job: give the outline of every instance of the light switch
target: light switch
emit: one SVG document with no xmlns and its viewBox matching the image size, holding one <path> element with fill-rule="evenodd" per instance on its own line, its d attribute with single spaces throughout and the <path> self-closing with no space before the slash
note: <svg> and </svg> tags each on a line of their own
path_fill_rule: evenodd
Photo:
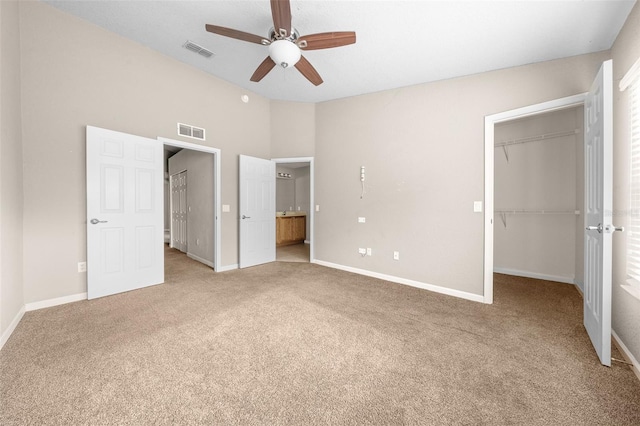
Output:
<svg viewBox="0 0 640 426">
<path fill-rule="evenodd" d="M 222 212 L 230 212 L 230 206 L 228 205 L 224 205 L 223 203 L 222 208 Z"/>
<path fill-rule="evenodd" d="M 364 223 L 366 222 L 366 218 L 364 217 L 358 217 L 358 223 Z"/>
<path fill-rule="evenodd" d="M 482 212 L 482 201 L 474 201 L 474 205 L 473 210 L 475 212 Z"/>
<path fill-rule="evenodd" d="M 320 206 L 318 205 L 315 206 L 315 211 L 318 212 L 320 211 Z"/>
</svg>

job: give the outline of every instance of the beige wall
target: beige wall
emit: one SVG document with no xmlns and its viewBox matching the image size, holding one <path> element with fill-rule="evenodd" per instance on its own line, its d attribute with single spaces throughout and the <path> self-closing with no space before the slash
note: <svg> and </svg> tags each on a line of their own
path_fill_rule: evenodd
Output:
<svg viewBox="0 0 640 426">
<path fill-rule="evenodd" d="M 587 91 L 603 60 L 609 59 L 608 51 L 448 80 L 323 103 L 316 106 L 316 203 L 321 206 L 316 216 L 316 259 L 479 295 L 483 294 L 483 214 L 473 212 L 473 202 L 484 199 L 484 116 Z M 366 194 L 360 200 L 359 166 L 366 166 Z M 370 257 L 358 256 L 358 247 L 372 247 L 374 255 Z M 400 251 L 400 260 L 395 262 L 391 256 L 394 250 Z M 358 215 L 366 217 L 366 224 L 357 223 Z"/>
<path fill-rule="evenodd" d="M 20 49 L 18 3 L 13 1 L 1 1 L 0 6 L 0 242 L 0 336 L 3 336 L 24 305 L 22 281 L 23 220 L 22 169 L 21 111 L 20 92 Z"/>
<path fill-rule="evenodd" d="M 614 225 L 627 225 L 627 212 L 629 208 L 629 169 L 630 149 L 628 92 L 619 92 L 618 85 L 620 80 L 640 56 L 640 5 L 636 4 L 629 16 L 612 49 L 614 84 L 614 182 Z M 619 286 L 626 281 L 626 233 L 619 233 L 615 232 L 613 238 L 613 310 L 612 327 L 632 353 L 636 360 L 640 360 L 640 300 L 633 298 Z"/>
<path fill-rule="evenodd" d="M 207 141 L 201 144 L 221 149 L 221 203 L 231 205 L 231 213 L 222 213 L 222 266 L 237 264 L 238 153 L 268 158 L 270 154 L 270 101 L 255 94 L 250 94 L 250 103 L 243 103 L 240 98 L 246 91 L 107 31 L 39 2 L 23 2 L 20 7 L 22 46 L 22 89 L 24 133 L 24 288 L 26 303 L 86 292 L 86 274 L 78 274 L 76 263 L 86 258 L 85 153 L 85 125 L 91 125 L 151 138 L 162 137 L 181 139 L 176 133 L 176 121 L 207 129 Z"/>
<path fill-rule="evenodd" d="M 316 105 L 308 103 L 287 102 L 279 101 L 271 101 L 271 158 L 306 157 L 313 157 L 315 149 L 315 113 Z"/>
<path fill-rule="evenodd" d="M 503 273 L 536 277 L 558 281 L 573 283 L 578 275 L 576 269 L 576 247 L 583 244 L 582 226 L 582 217 L 572 212 L 583 210 L 583 206 L 578 203 L 577 192 L 584 192 L 584 187 L 578 189 L 578 163 L 583 162 L 583 158 L 576 155 L 579 146 L 583 145 L 583 107 L 578 107 L 532 116 L 495 125 L 495 144 L 556 133 L 570 134 L 562 137 L 507 146 L 508 159 L 502 147 L 494 149 L 494 203 L 497 210 L 540 210 L 570 212 L 570 214 L 506 214 L 504 224 L 501 215 L 495 214 L 494 239 L 494 271 Z"/>
</svg>

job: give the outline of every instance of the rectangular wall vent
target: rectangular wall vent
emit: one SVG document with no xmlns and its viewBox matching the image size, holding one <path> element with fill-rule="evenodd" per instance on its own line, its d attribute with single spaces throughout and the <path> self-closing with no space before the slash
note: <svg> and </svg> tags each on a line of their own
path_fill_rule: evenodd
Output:
<svg viewBox="0 0 640 426">
<path fill-rule="evenodd" d="M 200 55 L 206 58 L 210 58 L 215 54 L 209 50 L 195 43 L 188 40 L 187 40 L 183 46 L 183 47 Z"/>
<path fill-rule="evenodd" d="M 177 129 L 179 135 L 200 140 L 205 140 L 205 129 L 185 124 L 177 123 Z"/>
</svg>

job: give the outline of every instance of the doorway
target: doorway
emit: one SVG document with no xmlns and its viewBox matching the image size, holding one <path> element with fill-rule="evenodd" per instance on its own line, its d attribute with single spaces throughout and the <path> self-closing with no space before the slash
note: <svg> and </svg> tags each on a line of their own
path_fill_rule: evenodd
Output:
<svg viewBox="0 0 640 426">
<path fill-rule="evenodd" d="M 584 267 L 584 140 L 584 108 L 580 105 L 502 122 L 495 124 L 494 175 L 494 273 L 572 284 L 576 284 L 582 290 Z"/>
<path fill-rule="evenodd" d="M 292 262 L 313 262 L 313 242 L 314 202 L 314 166 L 312 157 L 280 158 L 272 160 L 276 163 L 276 260 Z"/>
<path fill-rule="evenodd" d="M 484 303 L 493 304 L 494 245 L 494 226 L 500 226 L 500 223 L 494 223 L 494 219 L 500 221 L 499 216 L 495 216 L 494 188 L 495 184 L 495 157 L 496 153 L 495 130 L 496 125 L 514 120 L 565 109 L 583 106 L 587 95 L 581 94 L 530 106 L 485 117 L 485 211 L 484 218 L 485 222 L 484 243 Z"/>
<path fill-rule="evenodd" d="M 158 139 L 169 153 L 165 155 L 167 159 L 184 150 L 181 158 L 170 172 L 167 163 L 165 187 L 165 210 L 171 214 L 165 214 L 165 229 L 170 229 L 169 235 L 179 234 L 179 230 L 172 232 L 171 228 L 185 224 L 183 236 L 184 248 L 174 247 L 187 253 L 187 256 L 207 265 L 217 271 L 221 269 L 221 230 L 219 217 L 221 213 L 220 194 L 220 169 L 221 155 L 219 149 L 159 137 Z M 184 221 L 174 223 L 171 203 L 179 207 L 179 203 L 172 203 L 173 183 L 181 183 L 176 178 L 189 176 L 190 167 L 195 180 L 202 188 L 193 187 L 184 178 Z M 191 214 L 196 222 L 200 223 L 197 234 L 188 237 L 189 227 L 187 217 Z M 187 201 L 187 187 L 196 197 L 192 206 Z M 193 191 L 201 191 L 206 196 L 197 196 Z M 201 169 L 204 176 L 200 177 L 194 175 Z M 193 250 L 188 249 L 190 239 Z M 169 242 L 171 237 L 165 237 L 165 242 Z M 171 241 L 172 247 L 175 242 Z"/>
</svg>

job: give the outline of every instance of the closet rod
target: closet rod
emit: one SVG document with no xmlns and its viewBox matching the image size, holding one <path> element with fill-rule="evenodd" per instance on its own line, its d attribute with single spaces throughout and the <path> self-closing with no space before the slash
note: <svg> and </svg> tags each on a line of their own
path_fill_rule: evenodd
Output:
<svg viewBox="0 0 640 426">
<path fill-rule="evenodd" d="M 501 147 L 531 142 L 548 140 L 568 136 L 575 135 L 580 133 L 580 129 L 575 129 L 575 130 L 560 132 L 531 136 L 524 138 L 509 140 L 502 142 L 497 143 L 493 146 L 497 147 Z"/>
<path fill-rule="evenodd" d="M 502 209 L 500 210 L 495 210 L 495 213 L 500 215 L 501 220 L 505 228 L 507 228 L 507 218 L 506 218 L 508 214 L 515 215 L 523 214 L 532 215 L 579 215 L 581 211 L 577 210 L 537 210 L 515 209 L 506 210 Z"/>
<path fill-rule="evenodd" d="M 495 210 L 495 213 L 516 214 L 572 214 L 579 215 L 581 210 L 538 210 L 516 209 L 501 209 L 499 210 Z"/>
</svg>

